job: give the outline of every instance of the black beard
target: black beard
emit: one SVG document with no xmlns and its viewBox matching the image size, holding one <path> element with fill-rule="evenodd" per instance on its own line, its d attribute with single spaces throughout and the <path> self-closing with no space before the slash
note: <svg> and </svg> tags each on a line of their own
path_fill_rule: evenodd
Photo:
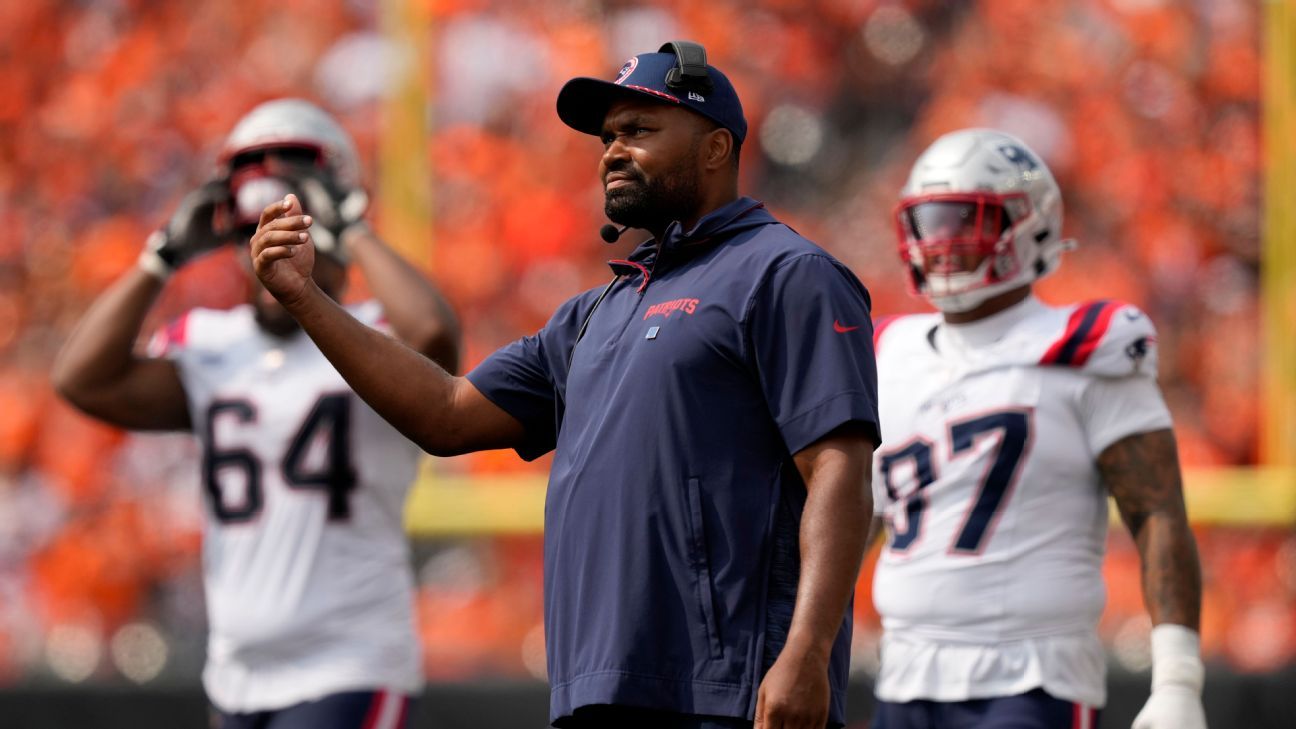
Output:
<svg viewBox="0 0 1296 729">
<path fill-rule="evenodd" d="M 300 331 L 300 324 L 290 315 L 286 311 L 273 314 L 268 314 L 259 306 L 254 305 L 254 319 L 264 332 L 280 339 L 286 339 Z"/>
<path fill-rule="evenodd" d="M 686 219 L 697 209 L 699 201 L 699 181 L 690 156 L 684 156 L 674 168 L 646 182 L 637 171 L 629 170 L 628 166 L 615 168 L 608 171 L 626 170 L 635 175 L 633 179 L 618 188 L 605 192 L 605 215 L 615 223 L 633 228 L 659 232 L 672 222 Z"/>
</svg>

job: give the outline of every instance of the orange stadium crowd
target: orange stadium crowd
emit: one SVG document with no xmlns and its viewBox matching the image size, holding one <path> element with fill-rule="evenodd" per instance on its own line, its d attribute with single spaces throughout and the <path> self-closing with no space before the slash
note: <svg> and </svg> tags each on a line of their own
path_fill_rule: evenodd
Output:
<svg viewBox="0 0 1296 729">
<path fill-rule="evenodd" d="M 429 129 L 408 154 L 424 155 L 432 176 L 431 230 L 426 241 L 394 241 L 436 280 L 460 312 L 468 367 L 502 344 L 540 327 L 559 301 L 608 277 L 603 261 L 624 253 L 600 243 L 601 193 L 594 175 L 599 143 L 563 127 L 553 110 L 557 87 L 571 75 L 611 75 L 628 56 L 679 36 L 699 40 L 736 83 L 752 128 L 741 162 L 745 188 L 854 269 L 871 290 L 877 315 L 922 309 L 906 292 L 893 246 L 892 206 L 913 156 L 940 133 L 974 124 L 1001 128 L 1026 138 L 1048 161 L 1065 191 L 1067 233 L 1081 243 L 1041 291 L 1049 302 L 1112 297 L 1141 305 L 1159 325 L 1163 384 L 1187 468 L 1254 464 L 1259 454 L 1260 12 L 1256 2 L 1171 3 L 1152 0 L 987 0 L 958 4 L 929 0 L 742 0 L 623 2 L 426 0 L 414 4 L 427 20 Z M 204 622 L 198 557 L 201 498 L 193 444 L 181 435 L 129 436 L 84 418 L 55 396 L 47 380 L 51 358 L 94 296 L 135 262 L 142 243 L 186 190 L 209 174 L 222 136 L 253 104 L 284 95 L 311 97 L 337 115 L 360 144 L 381 203 L 377 162 L 384 98 L 406 57 L 384 36 L 378 1 L 181 2 L 30 0 L 0 6 L 0 685 L 41 676 L 70 681 L 196 675 Z M 420 543 L 416 551 L 426 670 L 433 679 L 543 674 L 539 539 L 513 537 Z M 1289 529 L 1203 528 L 1198 532 L 1207 584 L 1202 633 L 1206 658 L 1246 671 L 1272 670 L 1296 657 L 1296 540 Z M 1110 600 L 1101 628 L 1115 659 L 1135 670 L 1148 664 L 1137 555 L 1125 531 L 1113 527 L 1107 566 Z M 241 299 L 245 280 L 234 251 L 223 251 L 186 268 L 169 286 L 154 315 L 154 328 L 194 305 L 227 306 Z M 526 465 L 507 451 L 436 463 L 442 473 L 543 472 L 547 461 Z M 870 670 L 878 632 L 865 569 L 857 599 L 857 667 Z"/>
</svg>

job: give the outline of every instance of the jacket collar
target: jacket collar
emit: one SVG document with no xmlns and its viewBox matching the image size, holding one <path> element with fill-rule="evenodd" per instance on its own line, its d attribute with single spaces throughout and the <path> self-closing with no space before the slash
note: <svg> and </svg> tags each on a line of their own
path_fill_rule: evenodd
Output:
<svg viewBox="0 0 1296 729">
<path fill-rule="evenodd" d="M 660 242 L 653 238 L 641 244 L 630 256 L 631 261 L 641 261 L 651 258 L 660 251 L 673 252 L 686 248 L 714 245 L 748 229 L 776 223 L 776 219 L 765 209 L 764 203 L 749 197 L 743 196 L 712 211 L 701 218 L 691 230 L 684 231 L 678 221 L 672 222 L 665 231 Z"/>
</svg>

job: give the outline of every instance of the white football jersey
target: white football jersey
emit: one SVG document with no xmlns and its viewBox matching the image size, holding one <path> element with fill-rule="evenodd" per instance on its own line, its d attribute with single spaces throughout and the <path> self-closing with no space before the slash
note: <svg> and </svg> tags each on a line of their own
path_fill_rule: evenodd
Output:
<svg viewBox="0 0 1296 729">
<path fill-rule="evenodd" d="M 1106 598 L 1101 570 L 1108 520 L 1107 495 L 1094 461 L 1105 448 L 1125 436 L 1171 427 L 1170 416 L 1156 384 L 1155 332 L 1148 318 L 1135 307 L 1105 300 L 1056 309 L 1031 298 L 986 320 L 963 325 L 946 325 L 939 314 L 906 316 L 878 323 L 876 334 L 883 443 L 874 456 L 874 509 L 886 519 L 888 538 L 875 573 L 873 595 L 884 626 L 881 672 L 876 689 L 879 698 L 898 702 L 919 699 L 953 701 L 1019 694 L 1041 687 L 1056 697 L 1096 707 L 1105 703 L 1105 660 L 1095 629 Z"/>
<path fill-rule="evenodd" d="M 304 332 L 282 339 L 266 334 L 256 323 L 251 305 L 225 311 L 194 309 L 153 340 L 152 352 L 174 360 L 186 391 L 194 430 L 202 445 L 202 478 L 207 506 L 203 545 L 204 575 L 210 630 L 204 685 L 211 701 L 225 712 L 243 712 L 280 708 L 342 690 L 390 689 L 413 693 L 422 686 L 421 661 L 413 614 L 413 578 L 401 514 L 421 452 L 358 398 Z M 379 326 L 381 311 L 376 301 L 348 308 L 365 324 Z"/>
</svg>

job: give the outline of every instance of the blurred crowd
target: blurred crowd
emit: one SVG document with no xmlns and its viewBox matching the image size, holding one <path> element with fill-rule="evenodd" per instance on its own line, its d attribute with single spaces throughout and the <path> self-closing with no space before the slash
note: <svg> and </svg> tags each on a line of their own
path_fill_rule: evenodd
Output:
<svg viewBox="0 0 1296 729">
<path fill-rule="evenodd" d="M 739 88 L 752 129 L 742 158 L 743 188 L 851 266 L 871 290 L 877 315 L 922 309 L 905 291 L 894 249 L 891 209 L 911 161 L 935 135 L 968 125 L 994 126 L 1024 137 L 1049 163 L 1064 189 L 1067 234 L 1080 244 L 1041 291 L 1049 302 L 1111 297 L 1137 303 L 1160 325 L 1161 379 L 1188 468 L 1252 464 L 1257 456 L 1260 197 L 1260 9 L 1254 0 L 1100 0 L 940 2 L 936 0 L 603 0 L 410 0 L 426 27 L 427 61 L 417 60 L 385 34 L 380 0 L 183 2 L 29 0 L 0 4 L 0 685 L 31 678 L 147 681 L 196 675 L 204 632 L 197 534 L 202 508 L 193 444 L 183 435 L 127 436 L 82 417 L 52 395 L 46 373 L 52 356 L 93 297 L 126 269 L 181 195 L 211 173 L 217 146 L 238 117 L 264 99 L 293 94 L 316 100 L 338 116 L 363 149 L 383 225 L 377 155 L 386 99 L 408 63 L 425 63 L 429 129 L 408 150 L 431 168 L 431 228 L 423 241 L 395 241 L 437 280 L 461 312 L 468 367 L 502 344 L 538 328 L 565 297 L 607 280 L 606 259 L 622 256 L 633 242 L 609 247 L 597 240 L 603 202 L 595 174 L 600 142 L 563 127 L 553 110 L 558 86 L 573 75 L 612 76 L 625 58 L 676 37 L 699 40 Z M 538 538 L 515 537 L 417 544 L 420 611 L 428 674 L 435 679 L 544 674 Z M 1289 530 L 1235 529 L 1199 533 L 1208 586 L 1202 634 L 1207 657 L 1242 670 L 1267 671 L 1296 657 L 1296 543 Z M 1107 566 L 1110 600 L 1102 628 L 1115 659 L 1135 669 L 1148 665 L 1137 557 L 1127 536 L 1114 529 Z M 157 327 L 191 306 L 229 306 L 245 296 L 238 251 L 227 249 L 189 266 L 175 278 L 153 315 Z M 442 473 L 543 472 L 547 461 L 524 465 L 509 451 L 437 462 Z M 864 578 L 857 601 L 857 665 L 869 671 L 878 631 Z"/>
</svg>

